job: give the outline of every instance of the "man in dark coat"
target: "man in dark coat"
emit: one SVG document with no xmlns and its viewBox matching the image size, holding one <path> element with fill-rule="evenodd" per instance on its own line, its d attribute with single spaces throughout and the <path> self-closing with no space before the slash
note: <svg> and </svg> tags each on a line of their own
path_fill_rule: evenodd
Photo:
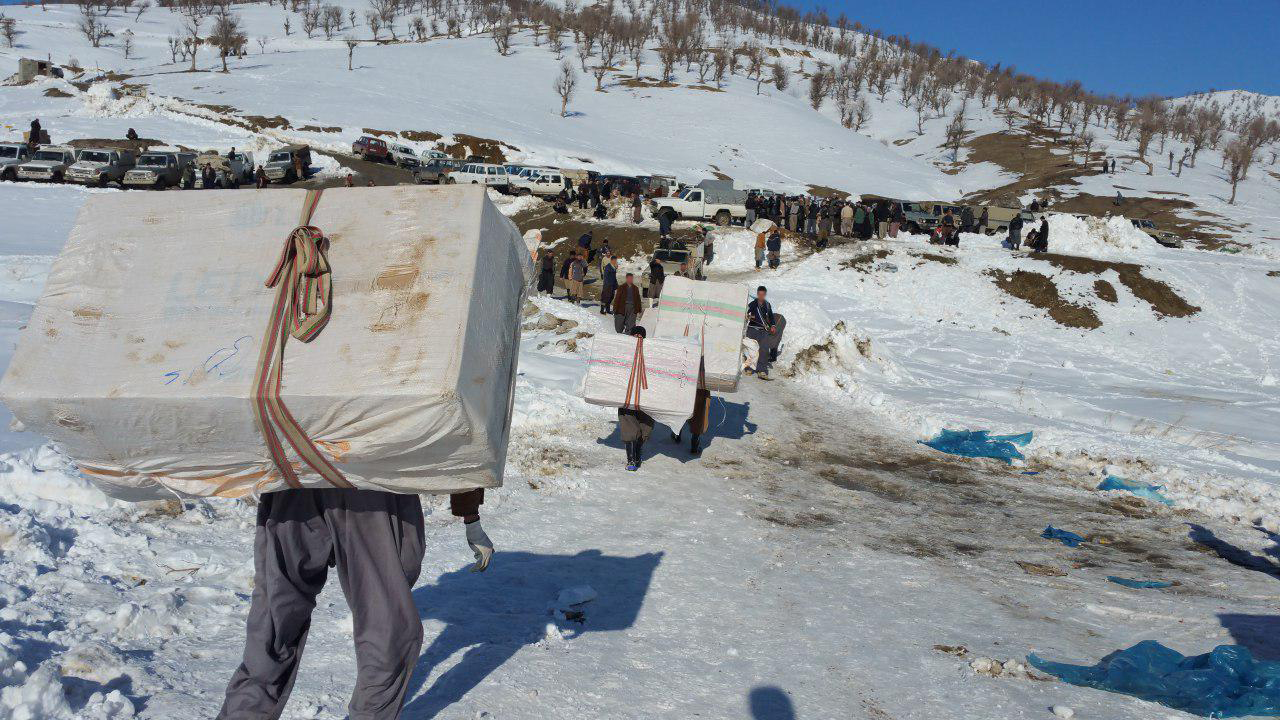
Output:
<svg viewBox="0 0 1280 720">
<path fill-rule="evenodd" d="M 617 261 L 615 257 L 609 256 L 602 269 L 602 278 L 600 308 L 601 315 L 607 314 L 611 311 L 613 298 L 618 287 L 617 270 Z"/>
<path fill-rule="evenodd" d="M 665 279 L 665 269 L 663 265 L 655 256 L 651 261 L 649 265 L 649 280 L 648 297 L 654 301 L 655 307 L 660 297 Z"/>
<path fill-rule="evenodd" d="M 1009 249 L 1014 250 L 1020 249 L 1022 238 L 1022 233 L 1024 222 L 1021 213 L 1017 213 L 1010 221 L 1008 227 L 1008 238 L 1006 242 L 1009 244 Z"/>
<path fill-rule="evenodd" d="M 884 239 L 888 234 L 888 225 L 890 218 L 890 210 L 887 201 L 882 198 L 875 203 L 873 211 L 873 216 L 876 223 L 876 235 L 877 239 Z"/>
<path fill-rule="evenodd" d="M 977 231 L 979 233 L 985 234 L 989 226 L 989 217 L 988 208 L 984 206 L 979 217 Z"/>
<path fill-rule="evenodd" d="M 554 257 L 550 252 L 543 250 L 540 262 L 540 269 L 537 290 L 540 293 L 552 293 L 554 289 L 554 278 L 555 274 Z"/>
<path fill-rule="evenodd" d="M 768 264 L 771 269 L 776 269 L 780 266 L 781 234 L 775 227 L 766 240 L 766 247 L 768 260 Z"/>
<path fill-rule="evenodd" d="M 971 206 L 966 205 L 962 209 L 960 223 L 960 232 L 974 232 L 974 214 Z"/>
<path fill-rule="evenodd" d="M 620 407 L 618 411 L 619 434 L 626 450 L 628 463 L 626 467 L 627 471 L 638 471 L 641 465 L 643 444 L 650 438 L 655 423 L 652 417 L 638 408 Z M 642 327 L 636 327 L 631 330 L 630 334 L 637 338 L 637 342 L 642 342 L 646 336 L 646 330 Z"/>
<path fill-rule="evenodd" d="M 1047 215 L 1042 218 L 1042 222 L 1040 226 L 1038 236 L 1035 244 L 1031 249 L 1039 252 L 1047 252 L 1048 248 L 1049 230 Z"/>
<path fill-rule="evenodd" d="M 619 334 L 630 334 L 637 320 L 644 315 L 644 303 L 639 287 L 635 285 L 633 273 L 626 273 L 623 284 L 618 287 L 613 296 L 612 301 L 615 329 Z"/>
<path fill-rule="evenodd" d="M 590 198 L 590 191 L 585 180 L 578 185 L 577 199 L 578 207 L 585 210 L 587 207 L 588 201 Z"/>
<path fill-rule="evenodd" d="M 28 141 L 28 145 L 33 149 L 37 147 L 41 143 L 42 129 L 39 119 L 38 118 L 31 121 Z"/>
<path fill-rule="evenodd" d="M 768 380 L 768 370 L 776 343 L 778 328 L 772 307 L 766 298 L 767 290 L 765 286 L 758 286 L 757 295 L 747 306 L 748 323 L 747 330 L 747 337 L 758 342 L 758 356 L 754 368 L 748 370 L 761 379 Z"/>
</svg>

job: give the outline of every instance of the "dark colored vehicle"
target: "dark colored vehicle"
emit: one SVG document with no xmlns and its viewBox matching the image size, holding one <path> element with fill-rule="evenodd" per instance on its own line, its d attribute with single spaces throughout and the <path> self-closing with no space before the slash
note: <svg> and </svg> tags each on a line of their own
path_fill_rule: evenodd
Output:
<svg viewBox="0 0 1280 720">
<path fill-rule="evenodd" d="M 392 162 L 391 152 L 386 142 L 380 139 L 369 136 L 362 136 L 352 144 L 352 153 L 367 161 L 378 162 Z"/>
<path fill-rule="evenodd" d="M 631 194 L 644 191 L 647 187 L 648 182 L 647 179 L 642 183 L 640 179 L 631 176 L 613 175 L 600 175 L 597 179 L 598 181 L 611 183 L 615 192 L 625 194 Z"/>
<path fill-rule="evenodd" d="M 457 167 L 457 161 L 445 159 L 433 159 L 414 169 L 414 177 L 416 182 L 422 184 L 454 184 L 455 180 L 450 175 Z"/>
</svg>

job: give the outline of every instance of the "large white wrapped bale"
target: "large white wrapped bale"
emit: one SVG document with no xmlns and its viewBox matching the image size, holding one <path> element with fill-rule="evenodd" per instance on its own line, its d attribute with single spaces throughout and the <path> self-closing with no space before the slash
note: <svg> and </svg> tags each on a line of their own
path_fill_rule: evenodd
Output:
<svg viewBox="0 0 1280 720">
<path fill-rule="evenodd" d="M 56 263 L 0 387 L 0 395 L 16 417 L 61 446 L 92 480 L 114 495 L 131 499 L 163 497 L 170 491 L 199 496 L 242 496 L 286 487 L 254 420 L 252 383 L 277 291 L 263 285 L 300 217 L 305 190 L 259 192 L 106 194 L 90 197 Z M 326 327 L 308 344 L 291 338 L 285 346 L 280 397 L 305 434 L 352 486 L 408 493 L 444 493 L 501 485 L 516 369 L 520 311 L 532 267 L 518 230 L 488 200 L 482 186 L 404 187 L 331 189 L 322 195 L 310 222 L 329 237 L 333 311 Z M 331 487 L 284 443 L 291 464 L 304 487 Z"/>
<path fill-rule="evenodd" d="M 582 389 L 582 396 L 588 403 L 610 407 L 632 407 L 642 410 L 670 427 L 679 428 L 693 413 L 701 350 L 697 343 L 682 340 L 645 339 L 640 345 L 636 337 L 618 334 L 599 334 L 594 338 Z M 640 354 L 643 358 L 643 368 L 638 367 L 636 361 Z"/>
<path fill-rule="evenodd" d="M 657 336 L 663 338 L 687 338 L 699 342 L 703 349 L 704 371 L 704 386 L 711 391 L 735 392 L 741 376 L 742 365 L 740 357 L 746 322 L 746 307 L 749 300 L 749 287 L 741 283 L 697 281 L 681 277 L 667 278 L 659 303 L 659 318 L 657 322 Z"/>
</svg>

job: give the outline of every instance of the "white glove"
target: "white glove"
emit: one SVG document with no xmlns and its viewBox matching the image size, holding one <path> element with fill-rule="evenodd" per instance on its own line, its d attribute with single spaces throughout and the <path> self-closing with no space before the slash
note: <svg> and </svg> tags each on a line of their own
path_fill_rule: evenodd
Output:
<svg viewBox="0 0 1280 720">
<path fill-rule="evenodd" d="M 467 542 L 474 554 L 476 562 L 470 571 L 475 572 L 484 572 L 487 568 L 494 552 L 493 544 L 481 526 L 480 520 L 465 524 L 465 533 Z"/>
</svg>

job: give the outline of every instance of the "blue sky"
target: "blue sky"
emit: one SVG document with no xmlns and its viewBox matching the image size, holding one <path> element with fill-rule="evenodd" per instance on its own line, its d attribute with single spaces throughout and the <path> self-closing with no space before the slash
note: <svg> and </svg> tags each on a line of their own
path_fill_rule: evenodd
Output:
<svg viewBox="0 0 1280 720">
<path fill-rule="evenodd" d="M 1280 96 L 1280 0 L 1022 0 L 1015 2 L 980 2 L 972 0 L 898 0 L 875 2 L 795 0 L 810 8 L 824 7 L 834 20 L 843 10 L 849 18 L 891 34 L 898 34 L 989 63 L 1012 64 L 1019 71 L 1059 81 L 1077 80 L 1098 93 L 1180 95 L 1199 90 L 1243 89 Z"/>
</svg>

